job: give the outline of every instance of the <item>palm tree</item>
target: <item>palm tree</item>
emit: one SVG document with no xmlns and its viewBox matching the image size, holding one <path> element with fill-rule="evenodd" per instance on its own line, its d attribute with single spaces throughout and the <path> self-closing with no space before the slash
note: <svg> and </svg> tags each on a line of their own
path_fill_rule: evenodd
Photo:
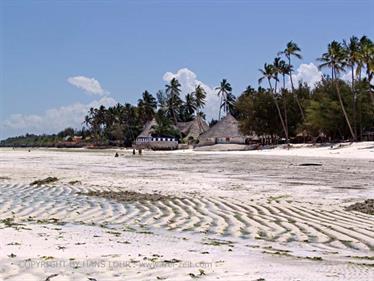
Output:
<svg viewBox="0 0 374 281">
<path fill-rule="evenodd" d="M 214 89 L 218 90 L 217 94 L 220 98 L 220 102 L 219 115 L 218 120 L 222 119 L 221 118 L 221 109 L 223 108 L 225 113 L 229 112 L 228 111 L 227 96 L 232 90 L 231 84 L 225 79 L 223 79 L 220 84 L 221 85 L 217 87 Z"/>
<path fill-rule="evenodd" d="M 367 69 L 366 70 L 366 78 L 368 82 L 369 88 L 369 93 L 371 101 L 374 107 L 374 98 L 373 87 L 371 84 L 371 80 L 373 79 L 374 75 L 374 43 L 366 36 L 362 36 L 360 39 L 360 48 L 359 61 L 357 69 L 357 70 L 360 74 L 363 68 Z"/>
<path fill-rule="evenodd" d="M 287 63 L 283 60 L 282 59 L 279 63 L 278 70 L 281 75 L 282 75 L 282 79 L 283 83 L 281 91 L 283 98 L 284 111 L 285 119 L 285 123 L 287 130 L 288 134 L 289 132 L 288 119 L 287 104 L 287 100 L 286 96 L 288 95 L 288 92 L 286 88 L 286 77 L 291 71 L 292 73 L 292 65 L 291 65 Z"/>
<path fill-rule="evenodd" d="M 275 57 L 273 63 L 273 71 L 275 83 L 274 88 L 275 93 L 276 95 L 278 91 L 277 90 L 279 79 L 278 80 L 278 75 L 281 74 L 281 65 L 282 65 L 284 61 L 282 61 L 280 57 Z"/>
<path fill-rule="evenodd" d="M 290 72 L 294 71 L 293 70 L 293 66 L 287 63 L 283 60 L 281 60 L 279 64 L 279 72 L 282 76 L 282 89 L 286 89 L 286 76 L 288 76 Z"/>
<path fill-rule="evenodd" d="M 357 93 L 355 89 L 355 80 L 356 68 L 360 59 L 360 43 L 358 38 L 354 36 L 353 36 L 349 39 L 349 43 L 345 40 L 343 40 L 344 54 L 344 58 L 348 67 L 350 67 L 351 71 L 351 85 L 352 97 L 353 101 L 352 104 L 353 122 L 354 132 L 357 137 L 356 111 L 357 95 Z"/>
<path fill-rule="evenodd" d="M 202 85 L 198 85 L 197 87 L 196 85 L 194 92 L 191 93 L 194 95 L 195 99 L 196 108 L 198 112 L 198 114 L 200 113 L 201 109 L 205 106 L 206 92 L 201 86 Z"/>
<path fill-rule="evenodd" d="M 188 114 L 192 116 L 195 112 L 197 108 L 196 101 L 195 97 L 193 93 L 189 94 L 187 94 L 185 98 L 185 107 L 187 111 Z"/>
<path fill-rule="evenodd" d="M 292 93 L 297 102 L 303 121 L 304 119 L 304 112 L 300 102 L 297 95 L 294 90 L 294 85 L 292 75 L 293 68 L 291 62 L 291 57 L 293 56 L 299 59 L 303 59 L 300 53 L 301 49 L 299 47 L 295 42 L 291 41 L 287 43 L 286 48 L 282 51 L 277 54 L 280 55 L 285 55 L 288 61 L 288 65 L 290 66 L 288 74 L 290 78 L 291 86 Z"/>
<path fill-rule="evenodd" d="M 263 76 L 259 78 L 258 82 L 260 85 L 265 78 L 268 81 L 269 87 L 273 97 L 274 102 L 276 106 L 283 130 L 285 134 L 286 140 L 288 143 L 288 132 L 282 115 L 278 102 L 276 95 L 275 95 L 271 81 L 272 79 L 277 80 L 279 80 L 278 79 L 275 74 L 275 69 L 273 65 L 265 63 L 263 69 L 259 69 L 262 75 Z"/>
<path fill-rule="evenodd" d="M 155 114 L 155 111 L 157 107 L 157 103 L 155 98 L 147 91 L 147 90 L 143 92 L 142 97 L 142 98 L 138 100 L 138 107 L 141 113 L 143 121 L 143 123 L 147 122 L 152 120 Z"/>
<path fill-rule="evenodd" d="M 232 115 L 234 115 L 235 112 L 236 98 L 232 93 L 228 93 L 226 96 L 225 102 L 224 102 L 226 109 L 226 113 L 228 112 Z"/>
<path fill-rule="evenodd" d="M 340 105 L 352 137 L 355 141 L 356 138 L 354 133 L 348 116 L 343 102 L 342 97 L 340 92 L 339 83 L 337 76 L 341 71 L 344 71 L 345 62 L 344 59 L 344 50 L 341 44 L 334 40 L 328 45 L 328 49 L 326 53 L 322 54 L 322 57 L 316 60 L 323 62 L 319 65 L 319 69 L 322 69 L 326 67 L 331 68 L 331 75 L 332 81 L 335 85 Z"/>
<path fill-rule="evenodd" d="M 170 82 L 170 84 L 165 85 L 166 89 L 166 94 L 168 94 L 168 107 L 174 121 L 174 124 L 177 124 L 177 111 L 182 102 L 181 101 L 180 97 L 181 89 L 180 90 L 181 85 L 178 80 L 174 77 Z"/>
</svg>

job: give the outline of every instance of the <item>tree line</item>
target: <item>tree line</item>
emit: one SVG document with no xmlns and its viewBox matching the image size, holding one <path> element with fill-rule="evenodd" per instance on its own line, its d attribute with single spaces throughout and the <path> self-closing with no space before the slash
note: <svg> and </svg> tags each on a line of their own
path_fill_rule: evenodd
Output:
<svg viewBox="0 0 374 281">
<path fill-rule="evenodd" d="M 285 48 L 277 53 L 272 63 L 266 63 L 259 71 L 258 88 L 249 86 L 237 97 L 233 94 L 231 84 L 224 78 L 215 89 L 220 101 L 217 111 L 218 120 L 224 115 L 230 113 L 239 120 L 241 133 L 249 135 L 254 132 L 258 135 L 264 135 L 276 138 L 280 137 L 289 142 L 299 135 L 316 137 L 321 135 L 330 140 L 338 140 L 349 139 L 353 141 L 362 140 L 365 132 L 374 129 L 374 89 L 373 85 L 374 69 L 374 42 L 366 36 L 359 37 L 353 36 L 348 40 L 334 41 L 328 44 L 326 51 L 317 60 L 320 68 L 329 70 L 317 84 L 311 87 L 301 81 L 294 81 L 294 61 L 302 59 L 301 48 L 293 41 L 288 42 Z M 196 85 L 195 90 L 183 96 L 180 82 L 174 78 L 154 95 L 145 90 L 135 106 L 128 103 L 108 107 L 90 108 L 83 122 L 85 130 L 75 131 L 74 134 L 82 134 L 96 144 L 113 144 L 130 146 L 148 121 L 156 119 L 155 133 L 180 137 L 180 133 L 174 125 L 180 122 L 188 122 L 199 116 L 205 119 L 204 109 L 207 93 L 202 85 Z M 340 78 L 343 73 L 350 73 L 350 82 Z M 215 124 L 217 120 L 211 120 L 210 125 Z"/>
</svg>

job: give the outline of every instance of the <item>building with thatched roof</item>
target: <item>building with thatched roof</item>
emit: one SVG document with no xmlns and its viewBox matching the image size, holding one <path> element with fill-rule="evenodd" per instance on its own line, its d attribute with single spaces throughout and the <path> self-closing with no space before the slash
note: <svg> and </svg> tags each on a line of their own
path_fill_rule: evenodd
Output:
<svg viewBox="0 0 374 281">
<path fill-rule="evenodd" d="M 134 148 L 139 149 L 165 150 L 173 150 L 178 148 L 178 140 L 174 137 L 162 135 L 156 135 L 153 129 L 157 124 L 156 120 L 152 119 L 146 123 L 143 130 L 136 139 L 135 143 Z"/>
<path fill-rule="evenodd" d="M 240 132 L 239 127 L 239 123 L 231 114 L 227 114 L 227 115 L 210 128 L 209 130 L 200 135 L 198 139 L 199 141 L 199 145 L 209 145 L 230 143 L 235 144 L 246 144 L 247 137 Z"/>
<path fill-rule="evenodd" d="M 192 142 L 197 141 L 200 135 L 208 130 L 209 128 L 208 124 L 205 122 L 201 116 L 196 116 L 192 121 L 186 122 L 178 122 L 176 126 L 180 131 L 183 139 L 187 142 Z"/>
<path fill-rule="evenodd" d="M 156 120 L 154 119 L 145 124 L 143 131 L 139 135 L 136 139 L 135 144 L 135 149 L 151 149 L 155 150 L 176 149 L 178 148 L 178 141 L 175 137 L 163 135 L 159 135 L 155 134 L 153 129 L 157 124 Z M 193 142 L 197 140 L 201 133 L 206 132 L 209 128 L 206 122 L 198 115 L 194 120 L 187 122 L 179 122 L 175 125 L 173 125 L 175 129 L 179 130 L 182 138 L 188 142 Z"/>
</svg>

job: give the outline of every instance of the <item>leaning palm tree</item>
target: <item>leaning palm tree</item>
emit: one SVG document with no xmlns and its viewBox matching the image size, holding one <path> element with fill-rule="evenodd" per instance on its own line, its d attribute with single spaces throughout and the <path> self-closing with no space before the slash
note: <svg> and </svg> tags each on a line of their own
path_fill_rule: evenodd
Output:
<svg viewBox="0 0 374 281">
<path fill-rule="evenodd" d="M 288 132 L 279 106 L 277 98 L 272 85 L 271 80 L 275 80 L 277 83 L 278 78 L 275 74 L 276 71 L 273 65 L 265 63 L 263 69 L 259 69 L 262 75 L 263 76 L 259 78 L 258 82 L 260 85 L 265 78 L 268 81 L 269 87 L 273 97 L 281 123 L 283 130 L 285 134 L 286 140 L 288 143 Z"/>
<path fill-rule="evenodd" d="M 180 105 L 181 105 L 181 101 L 180 97 L 181 89 L 180 90 L 181 85 L 178 80 L 174 77 L 170 82 L 170 84 L 165 85 L 166 89 L 166 94 L 168 94 L 168 102 L 169 110 L 172 116 L 175 125 L 176 123 L 177 125 L 177 111 Z"/>
<path fill-rule="evenodd" d="M 304 119 L 304 112 L 300 102 L 297 95 L 294 90 L 294 86 L 292 74 L 293 68 L 292 69 L 291 58 L 292 56 L 298 58 L 298 59 L 302 59 L 302 57 L 300 53 L 301 49 L 299 47 L 295 42 L 291 41 L 287 43 L 286 48 L 282 51 L 277 54 L 280 55 L 285 55 L 288 61 L 288 63 L 291 67 L 288 74 L 290 78 L 291 86 L 292 93 L 297 102 L 303 121 Z"/>
<path fill-rule="evenodd" d="M 220 98 L 220 102 L 219 115 L 218 120 L 222 119 L 221 118 L 221 111 L 222 107 L 225 113 L 229 112 L 228 111 L 227 102 L 227 95 L 231 93 L 232 89 L 231 84 L 225 79 L 223 79 L 220 84 L 221 85 L 217 87 L 214 89 L 218 90 L 217 94 Z"/>
<path fill-rule="evenodd" d="M 344 50 L 341 44 L 334 40 L 328 46 L 328 51 L 321 56 L 323 57 L 316 59 L 322 63 L 319 66 L 319 70 L 327 67 L 331 69 L 331 75 L 332 83 L 335 84 L 337 94 L 341 108 L 351 135 L 354 140 L 356 139 L 355 135 L 352 128 L 347 112 L 346 112 L 342 97 L 340 92 L 339 83 L 337 76 L 341 71 L 344 71 L 345 64 L 344 57 Z"/>
</svg>

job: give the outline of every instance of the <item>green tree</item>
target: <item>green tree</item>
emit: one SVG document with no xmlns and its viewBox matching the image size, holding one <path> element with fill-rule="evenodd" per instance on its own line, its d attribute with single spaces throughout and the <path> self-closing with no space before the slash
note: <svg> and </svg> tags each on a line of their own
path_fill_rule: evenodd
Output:
<svg viewBox="0 0 374 281">
<path fill-rule="evenodd" d="M 157 109 L 157 102 L 155 98 L 147 91 L 143 91 L 142 98 L 138 100 L 138 104 L 139 114 L 143 124 L 153 119 L 155 114 L 155 110 Z"/>
<path fill-rule="evenodd" d="M 158 110 L 158 111 L 155 116 L 156 121 L 156 125 L 153 126 L 152 129 L 155 135 L 168 136 L 177 137 L 175 138 L 180 138 L 180 133 L 178 129 L 174 127 L 171 121 L 168 117 L 166 112 L 162 110 Z"/>
<path fill-rule="evenodd" d="M 291 61 L 291 57 L 295 57 L 299 59 L 303 59 L 300 53 L 301 49 L 299 47 L 295 42 L 291 41 L 287 43 L 286 48 L 282 51 L 277 54 L 279 55 L 283 55 L 287 58 L 289 67 L 288 70 L 289 70 L 288 74 L 290 78 L 292 93 L 294 96 L 298 105 L 302 117 L 304 120 L 304 112 L 301 104 L 298 97 L 295 93 L 293 78 L 292 76 L 293 68 Z"/>
<path fill-rule="evenodd" d="M 280 109 L 277 98 L 275 94 L 274 89 L 271 82 L 272 80 L 276 80 L 278 79 L 276 75 L 275 74 L 275 69 L 273 65 L 264 63 L 264 69 L 259 69 L 262 75 L 258 81 L 260 85 L 265 78 L 268 82 L 269 87 L 273 97 L 273 100 L 275 104 L 277 111 L 285 136 L 287 142 L 289 138 L 287 129 Z"/>
<path fill-rule="evenodd" d="M 202 85 L 197 85 L 195 88 L 194 92 L 192 94 L 194 95 L 195 99 L 196 108 L 199 114 L 204 107 L 205 106 L 206 92 L 203 87 L 200 86 Z"/>
<path fill-rule="evenodd" d="M 352 128 L 351 123 L 344 104 L 340 91 L 338 79 L 337 75 L 342 71 L 344 71 L 345 62 L 344 59 L 344 50 L 341 44 L 336 41 L 332 41 L 328 46 L 327 52 L 323 54 L 321 58 L 317 58 L 322 63 L 319 65 L 319 69 L 322 69 L 326 67 L 331 68 L 331 78 L 335 86 L 341 108 L 346 122 L 348 126 L 353 140 L 356 140 L 356 137 Z"/>
<path fill-rule="evenodd" d="M 228 95 L 231 94 L 232 88 L 230 83 L 225 79 L 224 79 L 220 82 L 220 86 L 219 86 L 214 89 L 218 90 L 217 94 L 220 98 L 220 102 L 219 115 L 218 120 L 222 119 L 221 118 L 221 111 L 223 108 L 224 113 L 230 112 L 229 111 L 229 106 L 230 106 L 229 102 Z"/>
<path fill-rule="evenodd" d="M 355 83 L 356 77 L 355 79 L 356 69 L 358 64 L 360 60 L 360 44 L 359 40 L 356 36 L 352 36 L 349 40 L 350 41 L 343 40 L 344 54 L 344 59 L 346 63 L 347 67 L 349 67 L 351 72 L 351 82 L 352 98 L 353 102 L 352 103 L 353 123 L 353 127 L 355 136 L 357 137 L 357 120 L 356 116 L 357 98 L 357 93 L 355 90 Z"/>
<path fill-rule="evenodd" d="M 178 119 L 177 121 L 178 110 L 179 108 L 182 104 L 182 102 L 180 98 L 181 88 L 180 90 L 181 85 L 177 79 L 173 78 L 170 82 L 170 84 L 165 85 L 166 89 L 166 94 L 168 95 L 167 102 L 167 107 L 169 112 L 173 119 L 175 125 L 176 124 L 177 124 Z"/>
<path fill-rule="evenodd" d="M 372 105 L 374 106 L 374 88 L 371 82 L 374 76 L 374 44 L 372 40 L 371 40 L 366 36 L 362 36 L 360 39 L 360 47 L 359 60 L 357 69 L 358 73 L 361 73 L 363 68 L 367 69 L 366 70 L 366 79 L 369 89 L 369 93 Z"/>
</svg>

